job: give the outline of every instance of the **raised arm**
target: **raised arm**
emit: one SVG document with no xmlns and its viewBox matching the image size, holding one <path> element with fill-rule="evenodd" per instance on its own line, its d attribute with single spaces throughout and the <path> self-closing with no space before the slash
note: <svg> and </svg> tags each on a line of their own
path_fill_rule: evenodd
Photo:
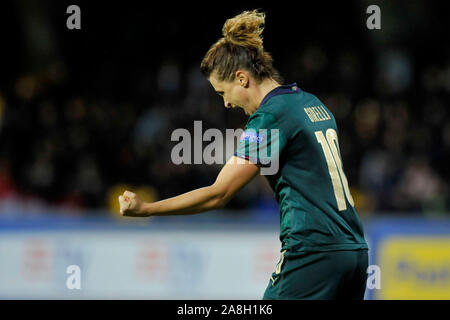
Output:
<svg viewBox="0 0 450 320">
<path fill-rule="evenodd" d="M 259 172 L 259 167 L 251 162 L 233 156 L 229 159 L 220 172 L 214 184 L 204 187 L 167 199 L 151 203 L 144 202 L 134 193 L 126 190 L 123 195 L 119 196 L 120 209 L 120 213 L 125 216 L 141 217 L 174 215 L 195 214 L 224 207 L 235 194 L 256 176 Z"/>
</svg>

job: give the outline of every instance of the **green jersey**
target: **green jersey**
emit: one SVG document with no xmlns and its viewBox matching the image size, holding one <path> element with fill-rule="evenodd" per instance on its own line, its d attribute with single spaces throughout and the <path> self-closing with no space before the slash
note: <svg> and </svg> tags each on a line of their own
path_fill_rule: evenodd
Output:
<svg viewBox="0 0 450 320">
<path fill-rule="evenodd" d="M 343 167 L 339 149 L 337 126 L 333 114 L 315 95 L 302 91 L 295 83 L 278 87 L 265 96 L 256 112 L 249 117 L 246 127 L 242 135 L 235 155 L 267 168 L 276 162 L 275 171 L 264 174 L 274 192 L 280 210 L 280 240 L 282 244 L 282 250 L 289 250 L 293 252 L 305 252 L 368 249 L 364 236 L 362 225 L 354 206 Z"/>
</svg>

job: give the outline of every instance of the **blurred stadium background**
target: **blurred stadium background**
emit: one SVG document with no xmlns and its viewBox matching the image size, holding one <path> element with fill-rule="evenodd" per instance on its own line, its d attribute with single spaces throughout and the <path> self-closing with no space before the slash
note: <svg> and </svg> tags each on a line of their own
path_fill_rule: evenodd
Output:
<svg viewBox="0 0 450 320">
<path fill-rule="evenodd" d="M 202 120 L 204 129 L 244 128 L 246 118 L 241 110 L 227 110 L 199 71 L 199 63 L 211 44 L 219 38 L 224 20 L 244 10 L 260 8 L 267 13 L 264 41 L 286 83 L 297 82 L 302 89 L 315 94 L 334 112 L 340 131 L 340 145 L 345 169 L 356 205 L 363 221 L 370 250 L 370 264 L 381 266 L 381 289 L 367 289 L 367 299 L 450 299 L 450 203 L 449 199 L 450 127 L 450 22 L 444 1 L 350 1 L 335 3 L 316 1 L 263 5 L 259 2 L 210 4 L 193 2 L 152 6 L 150 2 L 52 1 L 1 1 L 0 37 L 0 299 L 62 299 L 260 299 L 279 256 L 277 204 L 263 177 L 254 180 L 228 204 L 227 210 L 195 216 L 136 220 L 118 217 L 117 197 L 127 187 L 149 201 L 167 198 L 213 183 L 222 165 L 175 165 L 170 161 L 172 131 L 177 128 L 193 130 L 194 120 Z M 82 290 L 66 289 L 66 267 L 75 264 L 81 267 Z M 66 8 L 74 3 L 81 8 L 81 30 L 68 30 Z M 366 8 L 374 3 L 381 8 L 381 30 L 368 30 Z"/>
</svg>

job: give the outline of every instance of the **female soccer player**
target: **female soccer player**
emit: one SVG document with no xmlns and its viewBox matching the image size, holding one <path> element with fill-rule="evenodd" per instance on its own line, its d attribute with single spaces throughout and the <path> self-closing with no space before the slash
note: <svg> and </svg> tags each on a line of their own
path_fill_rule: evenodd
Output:
<svg viewBox="0 0 450 320">
<path fill-rule="evenodd" d="M 249 117 L 235 155 L 228 160 L 212 185 L 194 190 L 175 197 L 152 203 L 144 203 L 134 192 L 126 191 L 119 198 L 121 215 L 138 217 L 193 214 L 224 207 L 233 196 L 267 166 L 268 160 L 279 163 L 277 172 L 265 176 L 275 193 L 280 210 L 280 226 L 281 256 L 262 299 L 363 299 L 366 285 L 366 271 L 368 264 L 367 244 L 364 238 L 362 225 L 355 209 L 340 155 L 336 123 L 333 114 L 317 97 L 300 89 L 296 84 L 281 85 L 282 80 L 272 64 L 272 56 L 264 50 L 261 35 L 264 27 L 265 17 L 264 13 L 255 10 L 244 12 L 226 21 L 223 27 L 223 37 L 214 44 L 206 54 L 201 64 L 201 70 L 216 92 L 223 97 L 226 108 L 241 107 Z M 271 153 L 261 151 L 262 146 Z"/>
</svg>

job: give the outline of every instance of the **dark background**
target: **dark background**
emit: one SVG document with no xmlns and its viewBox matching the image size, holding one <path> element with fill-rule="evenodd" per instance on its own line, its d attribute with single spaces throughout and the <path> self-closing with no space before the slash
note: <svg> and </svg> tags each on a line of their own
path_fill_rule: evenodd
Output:
<svg viewBox="0 0 450 320">
<path fill-rule="evenodd" d="M 194 120 L 202 120 L 204 129 L 243 128 L 247 120 L 242 110 L 228 110 L 199 71 L 200 62 L 209 47 L 220 37 L 224 21 L 245 10 L 259 8 L 267 14 L 263 45 L 274 57 L 275 65 L 287 83 L 297 82 L 299 87 L 318 96 L 333 112 L 338 123 L 343 161 L 357 209 L 363 214 L 390 214 L 449 215 L 450 115 L 448 109 L 450 93 L 450 21 L 445 1 L 361 1 L 327 2 L 319 1 L 273 2 L 269 5 L 261 2 L 171 2 L 41 1 L 2 1 L 0 25 L 1 46 L 0 63 L 0 213 L 45 211 L 50 208 L 80 214 L 93 214 L 115 209 L 116 196 L 127 187 L 140 191 L 147 200 L 164 199 L 214 182 L 222 165 L 173 165 L 169 154 L 176 143 L 169 140 L 176 127 L 193 131 Z M 274 197 L 263 178 L 257 177 L 229 203 L 228 208 L 272 213 L 276 208 Z M 366 8 L 374 3 L 381 8 L 381 30 L 368 30 Z M 81 8 L 81 30 L 68 30 L 66 9 L 73 3 Z"/>
</svg>

